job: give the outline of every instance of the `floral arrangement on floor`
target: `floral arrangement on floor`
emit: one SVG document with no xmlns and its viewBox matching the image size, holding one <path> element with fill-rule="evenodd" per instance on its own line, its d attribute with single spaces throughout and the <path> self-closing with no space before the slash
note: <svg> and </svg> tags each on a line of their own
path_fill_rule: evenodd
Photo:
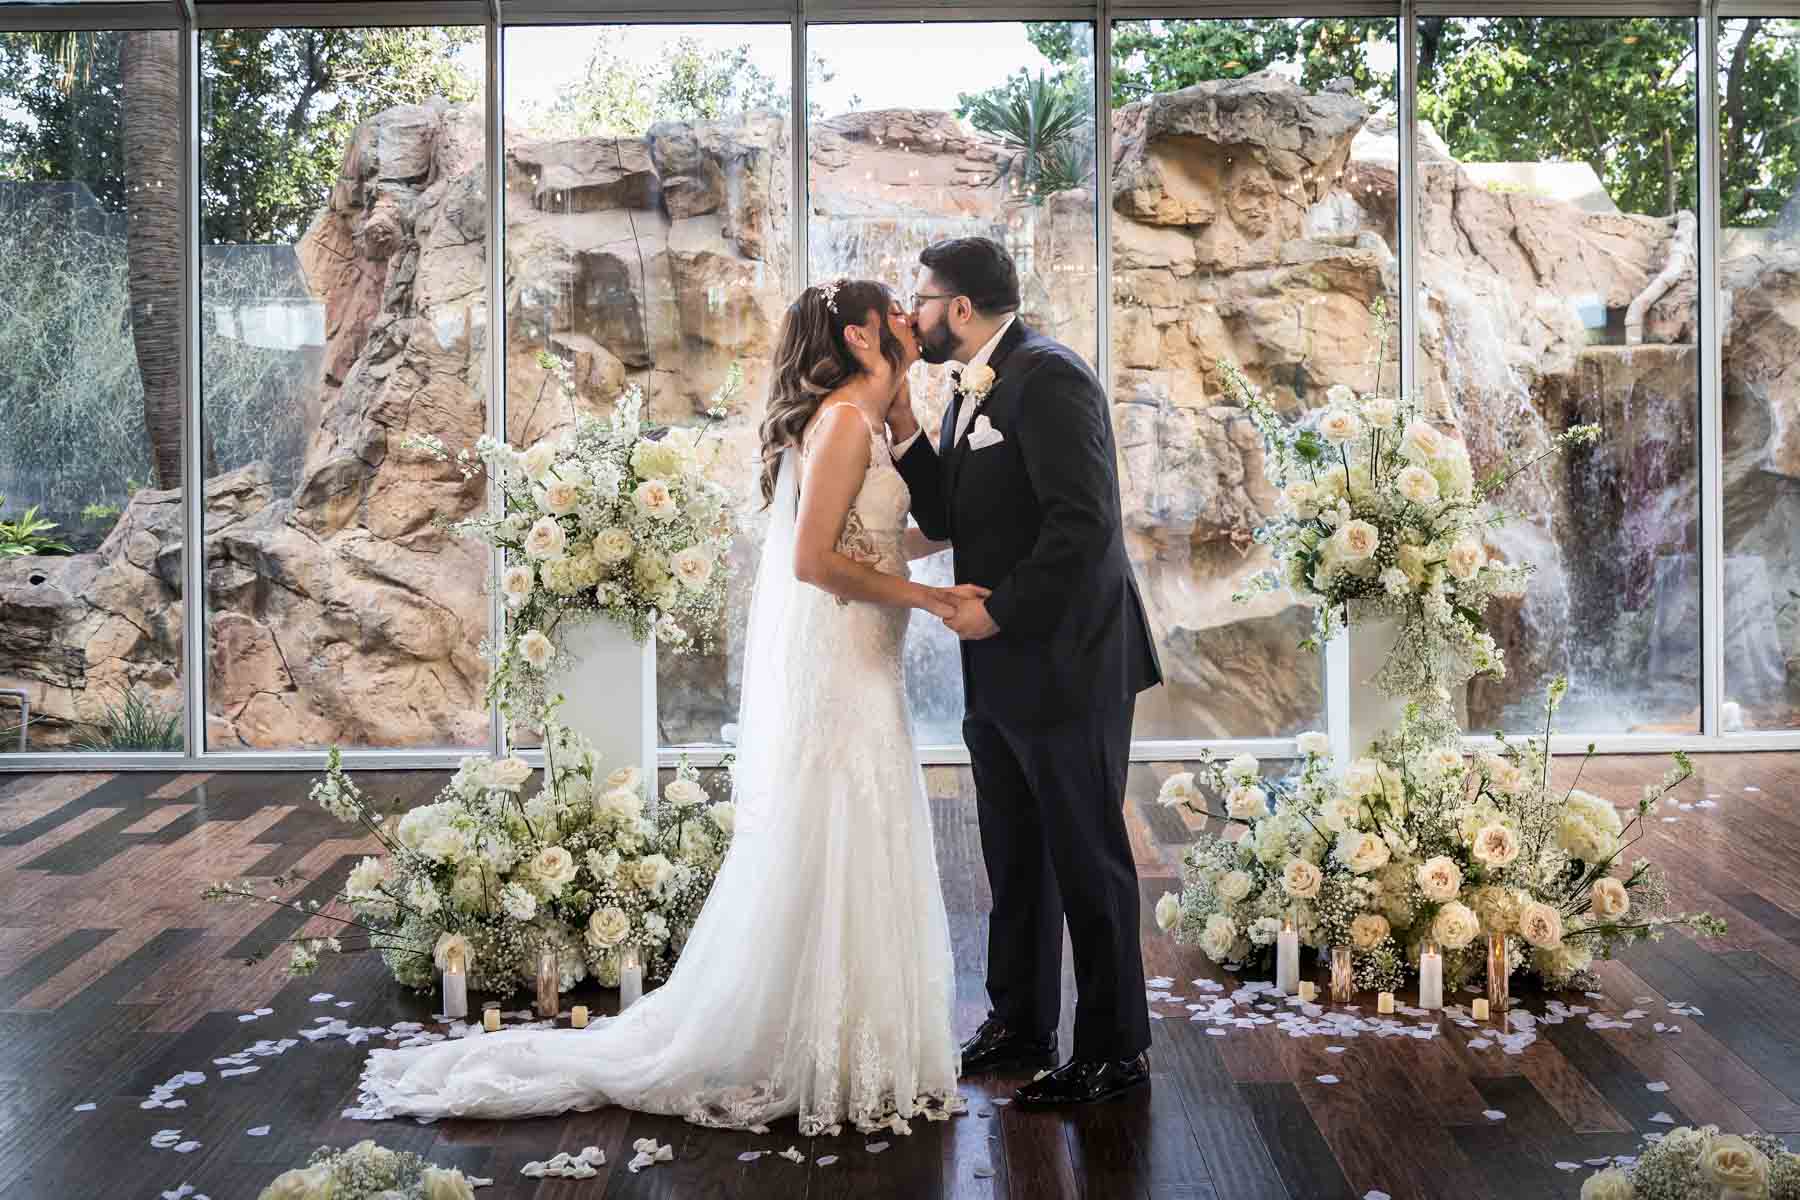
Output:
<svg viewBox="0 0 1800 1200">
<path fill-rule="evenodd" d="M 474 1182 L 455 1169 L 438 1168 L 415 1153 L 386 1149 L 367 1139 L 345 1150 L 335 1151 L 323 1146 L 313 1154 L 307 1167 L 286 1171 L 260 1192 L 258 1200 L 474 1200 Z"/>
<path fill-rule="evenodd" d="M 540 948 L 555 948 L 564 991 L 592 973 L 606 986 L 617 985 L 623 950 L 637 946 L 647 979 L 665 976 L 699 913 L 732 838 L 735 809 L 730 802 L 715 803 L 684 760 L 658 803 L 648 798 L 655 781 L 633 766 L 600 776 L 596 756 L 584 738 L 550 719 L 546 724 L 546 767 L 535 795 L 523 794 L 534 772 L 522 758 L 469 757 L 433 802 L 399 814 L 383 813 L 349 777 L 336 750 L 310 796 L 338 819 L 358 825 L 381 842 L 384 852 L 355 865 L 338 897 L 351 915 L 260 894 L 247 883 L 213 885 L 205 894 L 209 899 L 277 904 L 336 922 L 345 928 L 341 936 L 294 938 L 289 969 L 299 974 L 313 971 L 321 953 L 371 949 L 381 953 L 399 983 L 421 989 L 435 987 L 435 971 L 455 956 L 466 962 L 471 989 L 503 994 L 534 982 Z M 283 889 L 297 877 L 276 878 Z"/>
<path fill-rule="evenodd" d="M 1533 566 L 1490 560 L 1482 533 L 1507 521 L 1490 503 L 1527 469 L 1567 448 L 1593 442 L 1601 433 L 1597 425 L 1575 426 L 1554 437 L 1538 455 L 1518 465 L 1508 462 L 1477 481 L 1464 442 L 1444 434 L 1422 417 L 1415 400 L 1376 393 L 1360 395 L 1341 383 L 1327 390 L 1327 404 L 1297 423 L 1286 420 L 1232 363 L 1222 363 L 1221 375 L 1265 441 L 1264 476 L 1281 491 L 1278 512 L 1254 537 L 1271 548 L 1274 564 L 1250 579 L 1235 601 L 1285 587 L 1316 612 L 1314 628 L 1302 647 L 1315 651 L 1349 624 L 1393 619 L 1398 639 L 1375 681 L 1389 695 L 1434 699 L 1477 674 L 1505 675 L 1504 653 L 1484 627 L 1484 614 L 1492 596 L 1521 594 Z M 1391 327 L 1377 302 L 1377 380 Z"/>
<path fill-rule="evenodd" d="M 742 370 L 734 363 L 700 427 L 654 427 L 642 421 L 643 393 L 635 384 L 618 400 L 609 420 L 572 414 L 568 431 L 522 450 L 488 436 L 453 457 L 439 438 L 414 435 L 403 444 L 442 462 L 455 461 L 466 479 L 485 473 L 500 502 L 481 514 L 445 524 L 445 529 L 503 550 L 504 565 L 499 585 L 506 607 L 503 636 L 483 649 L 492 666 L 487 699 L 535 724 L 547 704 L 545 681 L 558 663 L 557 629 L 565 623 L 605 615 L 625 625 L 640 642 L 651 636 L 675 652 L 709 649 L 728 595 L 726 557 L 736 532 L 730 493 L 707 475 L 724 443 L 712 430 L 726 415 L 726 404 L 743 386 Z M 538 362 L 574 414 L 575 387 L 568 364 L 556 355 L 541 352 Z"/>
<path fill-rule="evenodd" d="M 1592 960 L 1679 923 L 1716 935 L 1724 924 L 1706 914 L 1668 914 L 1665 880 L 1645 859 L 1626 865 L 1624 855 L 1642 835 L 1644 819 L 1694 771 L 1683 753 L 1657 784 L 1647 785 L 1626 818 L 1608 799 L 1573 786 L 1553 787 L 1549 778 L 1551 722 L 1567 686 L 1560 678 L 1549 689 L 1543 735 L 1519 742 L 1501 738 L 1498 751 L 1470 760 L 1460 751 L 1455 726 L 1410 704 L 1400 729 L 1377 740 L 1369 755 L 1334 771 L 1325 734 L 1309 733 L 1298 739 L 1305 760 L 1290 780 L 1266 784 L 1255 759 L 1245 754 L 1224 764 L 1205 756 L 1198 771 L 1171 776 L 1161 788 L 1160 801 L 1243 828 L 1236 839 L 1205 833 L 1183 856 L 1183 892 L 1165 894 L 1157 908 L 1157 922 L 1219 963 L 1240 964 L 1271 954 L 1284 917 L 1292 917 L 1302 942 L 1320 951 L 1350 945 L 1359 987 L 1392 991 L 1417 964 L 1422 943 L 1434 940 L 1443 951 L 1446 988 L 1486 976 L 1484 933 L 1509 934 L 1514 969 L 1524 969 L 1553 987 L 1590 986 Z M 1224 798 L 1222 813 L 1208 809 L 1202 784 Z"/>
<path fill-rule="evenodd" d="M 1627 1165 L 1611 1166 L 1589 1177 L 1581 1187 L 1581 1200 L 1800 1200 L 1800 1156 L 1787 1151 L 1781 1139 L 1761 1133 L 1742 1136 L 1722 1133 L 1715 1125 L 1695 1128 L 1683 1126 L 1649 1141 L 1639 1156 Z"/>
</svg>

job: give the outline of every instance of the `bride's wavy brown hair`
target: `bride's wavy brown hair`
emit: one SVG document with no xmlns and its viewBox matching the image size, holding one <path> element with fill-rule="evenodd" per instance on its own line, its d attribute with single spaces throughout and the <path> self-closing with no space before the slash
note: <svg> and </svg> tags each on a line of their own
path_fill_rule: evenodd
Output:
<svg viewBox="0 0 1800 1200">
<path fill-rule="evenodd" d="M 799 446 L 801 436 L 825 397 L 864 372 L 843 338 L 846 326 L 864 323 L 872 310 L 880 313 L 880 348 L 883 357 L 897 373 L 904 367 L 904 348 L 886 324 L 893 296 L 887 285 L 871 280 L 840 280 L 807 288 L 787 309 L 779 336 L 765 415 L 760 426 L 762 471 L 761 489 L 766 508 L 774 498 L 782 452 L 789 446 Z"/>
</svg>

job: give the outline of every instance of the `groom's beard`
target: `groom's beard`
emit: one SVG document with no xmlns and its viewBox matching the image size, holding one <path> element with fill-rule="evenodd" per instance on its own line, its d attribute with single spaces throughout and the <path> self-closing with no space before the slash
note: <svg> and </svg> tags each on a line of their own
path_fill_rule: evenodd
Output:
<svg viewBox="0 0 1800 1200">
<path fill-rule="evenodd" d="M 955 358 L 956 342 L 947 322 L 938 325 L 929 330 L 921 331 L 915 327 L 915 335 L 918 345 L 921 359 L 928 364 L 936 365 L 948 362 Z"/>
</svg>

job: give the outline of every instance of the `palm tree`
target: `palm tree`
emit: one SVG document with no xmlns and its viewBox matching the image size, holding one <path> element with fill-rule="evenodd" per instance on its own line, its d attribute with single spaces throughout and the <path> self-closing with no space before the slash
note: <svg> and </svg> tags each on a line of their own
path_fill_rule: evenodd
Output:
<svg viewBox="0 0 1800 1200">
<path fill-rule="evenodd" d="M 170 490 L 181 485 L 183 400 L 181 387 L 184 216 L 180 183 L 182 123 L 179 34 L 172 30 L 122 32 L 120 64 L 131 329 L 144 392 L 145 424 L 157 486 Z M 37 50 L 63 64 L 65 89 L 84 76 L 99 34 L 89 31 L 57 31 L 32 35 Z"/>
</svg>

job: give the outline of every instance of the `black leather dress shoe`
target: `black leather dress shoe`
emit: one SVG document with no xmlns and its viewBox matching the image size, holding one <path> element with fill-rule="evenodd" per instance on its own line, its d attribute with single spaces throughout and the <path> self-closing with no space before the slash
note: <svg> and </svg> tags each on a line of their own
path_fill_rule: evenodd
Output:
<svg viewBox="0 0 1800 1200">
<path fill-rule="evenodd" d="M 962 1071 L 964 1075 L 996 1071 L 1038 1069 L 1055 1062 L 1057 1041 L 1055 1032 L 1040 1038 L 1014 1033 L 999 1018 L 989 1017 L 961 1049 Z"/>
<path fill-rule="evenodd" d="M 1047 1107 L 1093 1103 L 1113 1098 L 1149 1082 L 1148 1054 L 1141 1053 L 1133 1058 L 1120 1060 L 1074 1059 L 1039 1079 L 1020 1087 L 1013 1098 L 1022 1107 Z"/>
</svg>

